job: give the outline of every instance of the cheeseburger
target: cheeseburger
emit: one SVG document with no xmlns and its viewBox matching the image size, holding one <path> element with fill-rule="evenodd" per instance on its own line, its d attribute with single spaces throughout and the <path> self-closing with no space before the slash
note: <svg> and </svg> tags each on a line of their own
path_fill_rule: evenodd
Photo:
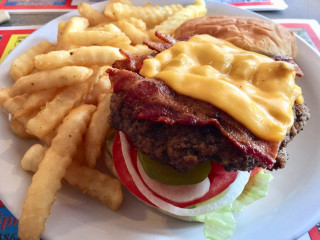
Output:
<svg viewBox="0 0 320 240">
<path fill-rule="evenodd" d="M 266 170 L 272 171 L 284 167 L 288 158 L 285 146 L 301 130 L 309 118 L 309 110 L 304 104 L 301 88 L 295 82 L 296 75 L 302 76 L 302 72 L 293 60 L 297 52 L 295 38 L 290 31 L 269 21 L 253 18 L 221 16 L 192 19 L 186 22 L 177 29 L 173 37 L 156 33 L 163 42 L 145 42 L 155 53 L 150 56 L 133 55 L 122 51 L 127 59 L 117 61 L 108 72 L 114 88 L 110 109 L 110 122 L 116 133 L 107 140 L 108 155 L 107 164 L 130 191 L 141 200 L 172 216 L 187 220 L 205 222 L 205 236 L 212 239 L 226 239 L 232 235 L 235 225 L 232 213 L 266 195 L 271 176 Z"/>
</svg>

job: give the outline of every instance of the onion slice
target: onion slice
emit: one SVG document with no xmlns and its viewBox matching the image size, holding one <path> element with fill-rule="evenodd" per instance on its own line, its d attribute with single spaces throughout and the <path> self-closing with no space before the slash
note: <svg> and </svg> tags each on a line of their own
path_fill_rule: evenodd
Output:
<svg viewBox="0 0 320 240">
<path fill-rule="evenodd" d="M 134 167 L 130 155 L 130 145 L 128 142 L 124 133 L 120 132 L 121 150 L 128 170 L 132 178 L 140 192 L 153 204 L 162 210 L 171 214 L 178 216 L 195 216 L 214 211 L 221 209 L 221 208 L 230 204 L 241 194 L 244 188 L 250 177 L 250 173 L 248 172 L 239 171 L 235 180 L 225 191 L 224 196 L 212 202 L 210 200 L 208 204 L 198 206 L 195 208 L 181 208 L 173 205 L 154 195 L 143 182 L 138 173 Z"/>
<path fill-rule="evenodd" d="M 200 198 L 206 194 L 209 190 L 210 184 L 209 177 L 205 178 L 202 182 L 195 184 L 177 186 L 173 186 L 165 184 L 153 179 L 147 175 L 142 166 L 138 158 L 137 163 L 138 170 L 145 184 L 157 194 L 166 199 L 170 200 L 174 202 L 183 203 L 192 201 Z"/>
</svg>

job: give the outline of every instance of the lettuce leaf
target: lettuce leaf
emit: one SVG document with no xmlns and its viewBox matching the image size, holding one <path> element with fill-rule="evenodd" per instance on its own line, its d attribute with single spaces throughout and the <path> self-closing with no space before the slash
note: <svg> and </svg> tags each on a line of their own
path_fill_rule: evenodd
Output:
<svg viewBox="0 0 320 240">
<path fill-rule="evenodd" d="M 244 190 L 238 198 L 233 202 L 232 206 L 232 210 L 235 211 L 239 211 L 243 209 L 246 206 L 266 196 L 268 191 L 269 184 L 273 177 L 271 174 L 267 173 L 263 170 L 260 170 L 260 171 L 250 178 L 244 189 Z"/>
<path fill-rule="evenodd" d="M 250 178 L 243 191 L 239 197 L 233 202 L 231 206 L 226 206 L 220 210 L 211 212 L 193 217 L 194 221 L 204 222 L 204 234 L 206 238 L 213 240 L 224 240 L 229 238 L 233 235 L 235 228 L 236 223 L 232 212 L 243 210 L 242 209 L 246 206 L 266 196 L 270 182 L 273 178 L 272 174 L 267 173 L 263 170 L 261 170 Z M 219 193 L 214 200 L 220 198 Z M 220 194 L 223 195 L 224 191 Z"/>
<path fill-rule="evenodd" d="M 194 220 L 205 223 L 204 224 L 204 234 L 206 238 L 214 240 L 227 239 L 232 236 L 235 229 L 236 223 L 230 207 L 226 207 L 216 211 L 204 214 L 197 216 L 194 217 Z"/>
</svg>

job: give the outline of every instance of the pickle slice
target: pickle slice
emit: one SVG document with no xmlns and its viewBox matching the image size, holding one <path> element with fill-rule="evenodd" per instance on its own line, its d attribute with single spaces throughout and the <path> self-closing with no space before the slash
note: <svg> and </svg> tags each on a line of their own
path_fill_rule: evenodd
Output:
<svg viewBox="0 0 320 240">
<path fill-rule="evenodd" d="M 200 182 L 204 180 L 208 175 L 211 170 L 211 164 L 209 160 L 198 164 L 192 169 L 188 172 L 184 173 L 180 173 L 170 166 L 161 163 L 145 155 L 138 151 L 138 156 L 139 160 L 145 171 L 148 176 L 158 181 L 168 185 L 186 185 L 195 184 Z"/>
</svg>

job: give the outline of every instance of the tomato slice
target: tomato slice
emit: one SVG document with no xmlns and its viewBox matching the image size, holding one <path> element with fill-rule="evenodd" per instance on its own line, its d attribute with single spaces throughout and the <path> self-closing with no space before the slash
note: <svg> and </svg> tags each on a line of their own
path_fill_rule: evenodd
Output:
<svg viewBox="0 0 320 240">
<path fill-rule="evenodd" d="M 211 170 L 209 174 L 210 186 L 209 191 L 202 197 L 198 199 L 189 202 L 183 203 L 179 203 L 168 200 L 157 194 L 152 189 L 148 188 L 152 193 L 165 201 L 175 206 L 179 207 L 184 208 L 203 202 L 212 198 L 216 196 L 225 190 L 229 185 L 233 183 L 237 176 L 238 172 L 227 172 L 220 164 L 212 162 Z M 114 165 L 120 179 L 126 188 L 133 194 L 141 200 L 151 205 L 153 205 L 140 191 L 137 187 L 126 165 L 123 154 L 121 148 L 121 142 L 118 130 L 115 135 L 113 146 L 113 153 Z M 137 166 L 137 150 L 130 144 L 129 150 L 129 154 L 133 165 L 139 175 L 140 179 L 143 181 L 139 173 Z M 148 186 L 144 182 L 144 185 Z"/>
</svg>

